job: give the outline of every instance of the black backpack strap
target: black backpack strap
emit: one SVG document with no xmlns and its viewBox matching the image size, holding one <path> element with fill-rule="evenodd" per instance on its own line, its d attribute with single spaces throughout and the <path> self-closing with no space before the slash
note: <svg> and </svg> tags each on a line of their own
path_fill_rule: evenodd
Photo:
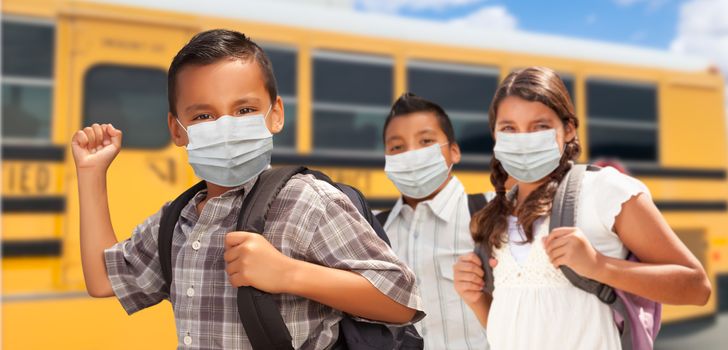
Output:
<svg viewBox="0 0 728 350">
<path fill-rule="evenodd" d="M 484 193 L 478 193 L 474 194 L 468 194 L 468 206 L 469 212 L 471 217 L 475 215 L 475 214 L 486 206 L 488 202 Z"/>
<path fill-rule="evenodd" d="M 586 171 L 596 171 L 601 168 L 580 164 L 578 165 L 573 165 L 571 170 L 567 173 L 559 186 L 553 201 L 549 230 L 551 231 L 556 228 L 561 227 L 570 227 L 576 225 L 576 216 L 578 208 L 578 202 L 583 178 Z M 612 287 L 594 280 L 589 279 L 579 275 L 567 266 L 559 266 L 565 276 L 574 286 L 598 297 L 601 301 L 610 305 L 614 303 L 617 298 L 616 293 Z"/>
<path fill-rule="evenodd" d="M 169 293 L 173 277 L 171 252 L 174 230 L 182 210 L 198 192 L 206 188 L 205 181 L 201 181 L 196 184 L 184 192 L 173 201 L 163 210 L 158 230 L 158 251 L 162 274 L 165 281 L 165 290 Z"/>
<path fill-rule="evenodd" d="M 383 226 L 385 225 L 391 213 L 391 209 L 383 211 L 382 211 L 375 215 L 376 218 L 382 227 Z"/>
<path fill-rule="evenodd" d="M 292 350 L 292 338 L 286 326 L 279 309 L 271 295 L 252 287 L 239 287 L 237 294 L 237 304 L 239 316 L 253 349 Z M 273 201 L 291 177 L 306 170 L 305 167 L 290 166 L 271 169 L 267 170 L 260 174 L 255 185 L 246 196 L 241 207 L 241 212 L 238 219 L 237 230 L 262 234 L 264 230 L 267 214 Z"/>
</svg>

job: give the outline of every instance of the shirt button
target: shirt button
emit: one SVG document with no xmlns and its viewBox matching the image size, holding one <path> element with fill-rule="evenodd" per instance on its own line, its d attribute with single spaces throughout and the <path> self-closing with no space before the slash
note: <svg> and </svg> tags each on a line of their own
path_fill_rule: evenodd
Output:
<svg viewBox="0 0 728 350">
<path fill-rule="evenodd" d="M 183 339 L 184 344 L 189 346 L 190 345 L 192 344 L 192 337 L 188 335 L 189 336 L 185 336 Z"/>
<path fill-rule="evenodd" d="M 187 296 L 189 297 L 193 297 L 195 293 L 194 289 L 193 287 L 189 287 L 186 292 Z"/>
<path fill-rule="evenodd" d="M 193 242 L 192 246 L 193 250 L 197 251 L 198 250 L 200 249 L 201 245 L 202 244 L 198 241 L 194 241 L 196 242 Z"/>
</svg>

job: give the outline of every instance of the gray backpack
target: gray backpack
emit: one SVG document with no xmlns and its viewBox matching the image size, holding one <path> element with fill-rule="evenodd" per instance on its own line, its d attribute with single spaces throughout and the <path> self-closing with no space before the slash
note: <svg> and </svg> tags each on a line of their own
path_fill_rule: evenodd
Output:
<svg viewBox="0 0 728 350">
<path fill-rule="evenodd" d="M 608 285 L 579 275 L 568 267 L 561 265 L 560 269 L 566 277 L 575 287 L 594 295 L 601 301 L 609 305 L 613 311 L 615 322 L 620 332 L 621 345 L 623 350 L 652 350 L 661 325 L 661 304 L 627 292 L 615 289 Z M 573 165 L 560 184 L 554 197 L 549 227 L 550 231 L 559 227 L 573 227 L 576 223 L 576 213 L 583 178 L 586 171 L 599 171 L 601 168 L 595 166 L 579 164 Z M 493 276 L 493 271 L 488 262 L 490 254 L 487 248 L 481 245 L 476 245 L 475 252 L 483 263 L 485 274 L 484 278 L 485 284 L 484 291 L 490 294 L 494 291 Z M 627 260 L 639 261 L 631 252 L 627 255 Z"/>
</svg>

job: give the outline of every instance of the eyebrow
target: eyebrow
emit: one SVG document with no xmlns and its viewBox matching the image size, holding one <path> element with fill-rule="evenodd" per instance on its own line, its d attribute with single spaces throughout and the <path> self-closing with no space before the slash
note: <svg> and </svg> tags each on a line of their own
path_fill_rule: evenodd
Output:
<svg viewBox="0 0 728 350">
<path fill-rule="evenodd" d="M 402 137 L 398 135 L 388 137 L 385 141 L 385 144 L 389 142 L 391 142 L 395 140 L 400 140 L 404 139 Z"/>
<path fill-rule="evenodd" d="M 420 131 L 416 133 L 416 137 L 417 136 L 424 134 L 432 133 L 436 133 L 437 132 L 433 129 L 429 128 Z"/>
<path fill-rule="evenodd" d="M 211 107 L 209 104 L 194 104 L 185 108 L 185 112 L 189 112 L 197 110 L 201 110 L 208 109 Z"/>
<path fill-rule="evenodd" d="M 199 104 L 194 104 L 189 106 L 185 108 L 185 112 L 191 112 L 197 110 L 212 109 L 212 105 L 201 103 L 197 103 Z M 245 97 L 236 100 L 233 104 L 235 106 L 251 103 L 260 103 L 260 99 L 255 97 Z"/>
<path fill-rule="evenodd" d="M 551 120 L 548 118 L 544 117 L 540 117 L 540 118 L 532 122 L 532 124 L 535 123 L 551 123 Z"/>
<path fill-rule="evenodd" d="M 238 105 L 252 103 L 259 103 L 262 101 L 258 98 L 254 97 L 245 97 L 237 100 L 232 104 L 234 105 Z"/>
<path fill-rule="evenodd" d="M 497 125 L 506 124 L 515 124 L 515 122 L 511 120 L 507 119 L 503 120 L 504 119 L 501 119 L 496 122 Z"/>
</svg>

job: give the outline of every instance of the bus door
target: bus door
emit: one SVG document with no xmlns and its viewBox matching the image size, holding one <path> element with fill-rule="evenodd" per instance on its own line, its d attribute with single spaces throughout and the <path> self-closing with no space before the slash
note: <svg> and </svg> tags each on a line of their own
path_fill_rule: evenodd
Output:
<svg viewBox="0 0 728 350">
<path fill-rule="evenodd" d="M 108 171 L 108 194 L 113 226 L 119 240 L 129 237 L 135 226 L 160 209 L 166 201 L 172 200 L 195 181 L 183 149 L 175 146 L 171 141 L 167 125 L 167 67 L 177 52 L 189 39 L 195 30 L 182 27 L 173 27 L 153 22 L 139 22 L 82 16 L 73 19 L 70 24 L 72 55 L 70 66 L 70 136 L 74 131 L 95 123 L 110 123 L 123 132 L 122 149 Z M 79 225 L 78 216 L 78 196 L 74 165 L 68 161 L 69 186 L 68 199 L 68 248 L 75 253 L 66 255 L 66 279 L 73 284 L 82 282 L 80 257 L 77 253 Z"/>
</svg>

